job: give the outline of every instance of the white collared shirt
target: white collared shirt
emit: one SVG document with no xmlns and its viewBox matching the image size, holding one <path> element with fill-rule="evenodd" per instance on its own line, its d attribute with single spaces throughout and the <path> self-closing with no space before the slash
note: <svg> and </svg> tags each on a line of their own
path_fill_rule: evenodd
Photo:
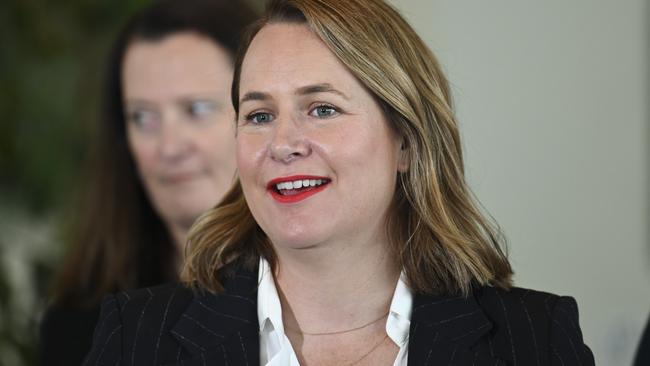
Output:
<svg viewBox="0 0 650 366">
<path fill-rule="evenodd" d="M 258 278 L 259 287 L 257 308 L 260 331 L 260 366 L 300 366 L 296 355 L 289 340 L 284 331 L 281 303 L 270 270 L 270 266 L 266 260 L 261 257 Z M 408 338 L 413 298 L 412 292 L 405 283 L 402 273 L 395 288 L 386 325 L 387 336 L 400 348 L 393 366 L 406 366 L 408 353 Z"/>
</svg>

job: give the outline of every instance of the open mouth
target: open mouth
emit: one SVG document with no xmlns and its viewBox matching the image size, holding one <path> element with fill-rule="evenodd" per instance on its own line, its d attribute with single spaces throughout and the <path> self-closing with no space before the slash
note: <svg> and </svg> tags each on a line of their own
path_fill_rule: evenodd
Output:
<svg viewBox="0 0 650 366">
<path fill-rule="evenodd" d="M 317 193 L 326 188 L 331 181 L 328 177 L 308 176 L 292 176 L 290 177 L 285 177 L 272 180 L 267 186 L 267 188 L 275 200 L 285 203 L 288 203 L 300 201 Z"/>
</svg>

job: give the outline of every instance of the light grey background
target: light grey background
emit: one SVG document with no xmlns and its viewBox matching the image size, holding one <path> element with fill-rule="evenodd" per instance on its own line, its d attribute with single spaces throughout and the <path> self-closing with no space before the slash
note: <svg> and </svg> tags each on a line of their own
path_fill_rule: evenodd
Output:
<svg viewBox="0 0 650 366">
<path fill-rule="evenodd" d="M 594 352 L 598 365 L 627 365 L 631 363 L 641 330 L 650 312 L 650 235 L 649 160 L 650 114 L 648 29 L 650 8 L 645 0 L 505 1 L 452 1 L 392 0 L 439 57 L 452 83 L 464 142 L 470 184 L 481 201 L 502 226 L 508 238 L 518 286 L 574 296 L 578 301 L 585 340 Z"/>
</svg>

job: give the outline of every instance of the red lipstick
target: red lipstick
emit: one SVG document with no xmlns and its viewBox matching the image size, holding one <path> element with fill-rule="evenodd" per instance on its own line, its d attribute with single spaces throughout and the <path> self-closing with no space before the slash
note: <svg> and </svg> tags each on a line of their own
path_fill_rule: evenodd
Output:
<svg viewBox="0 0 650 366">
<path fill-rule="evenodd" d="M 293 203 L 301 201 L 325 189 L 331 181 L 329 178 L 320 176 L 302 175 L 293 175 L 295 176 L 290 176 L 273 179 L 267 185 L 267 189 L 273 198 L 280 203 Z M 300 181 L 300 183 L 296 187 L 294 183 Z M 305 182 L 309 183 L 308 185 L 304 185 Z"/>
</svg>

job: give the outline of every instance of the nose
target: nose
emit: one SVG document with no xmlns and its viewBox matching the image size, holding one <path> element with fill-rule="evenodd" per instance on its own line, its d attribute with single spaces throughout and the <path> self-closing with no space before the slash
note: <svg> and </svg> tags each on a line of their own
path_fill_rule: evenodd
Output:
<svg viewBox="0 0 650 366">
<path fill-rule="evenodd" d="M 180 161 L 190 154 L 192 147 L 191 137 L 187 128 L 179 119 L 171 119 L 162 124 L 162 126 L 159 141 L 159 154 L 163 160 L 170 162 Z"/>
<path fill-rule="evenodd" d="M 311 146 L 301 127 L 301 123 L 291 118 L 278 118 L 274 126 L 272 138 L 269 145 L 269 156 L 275 161 L 287 164 L 297 159 L 309 156 L 311 153 Z"/>
</svg>

